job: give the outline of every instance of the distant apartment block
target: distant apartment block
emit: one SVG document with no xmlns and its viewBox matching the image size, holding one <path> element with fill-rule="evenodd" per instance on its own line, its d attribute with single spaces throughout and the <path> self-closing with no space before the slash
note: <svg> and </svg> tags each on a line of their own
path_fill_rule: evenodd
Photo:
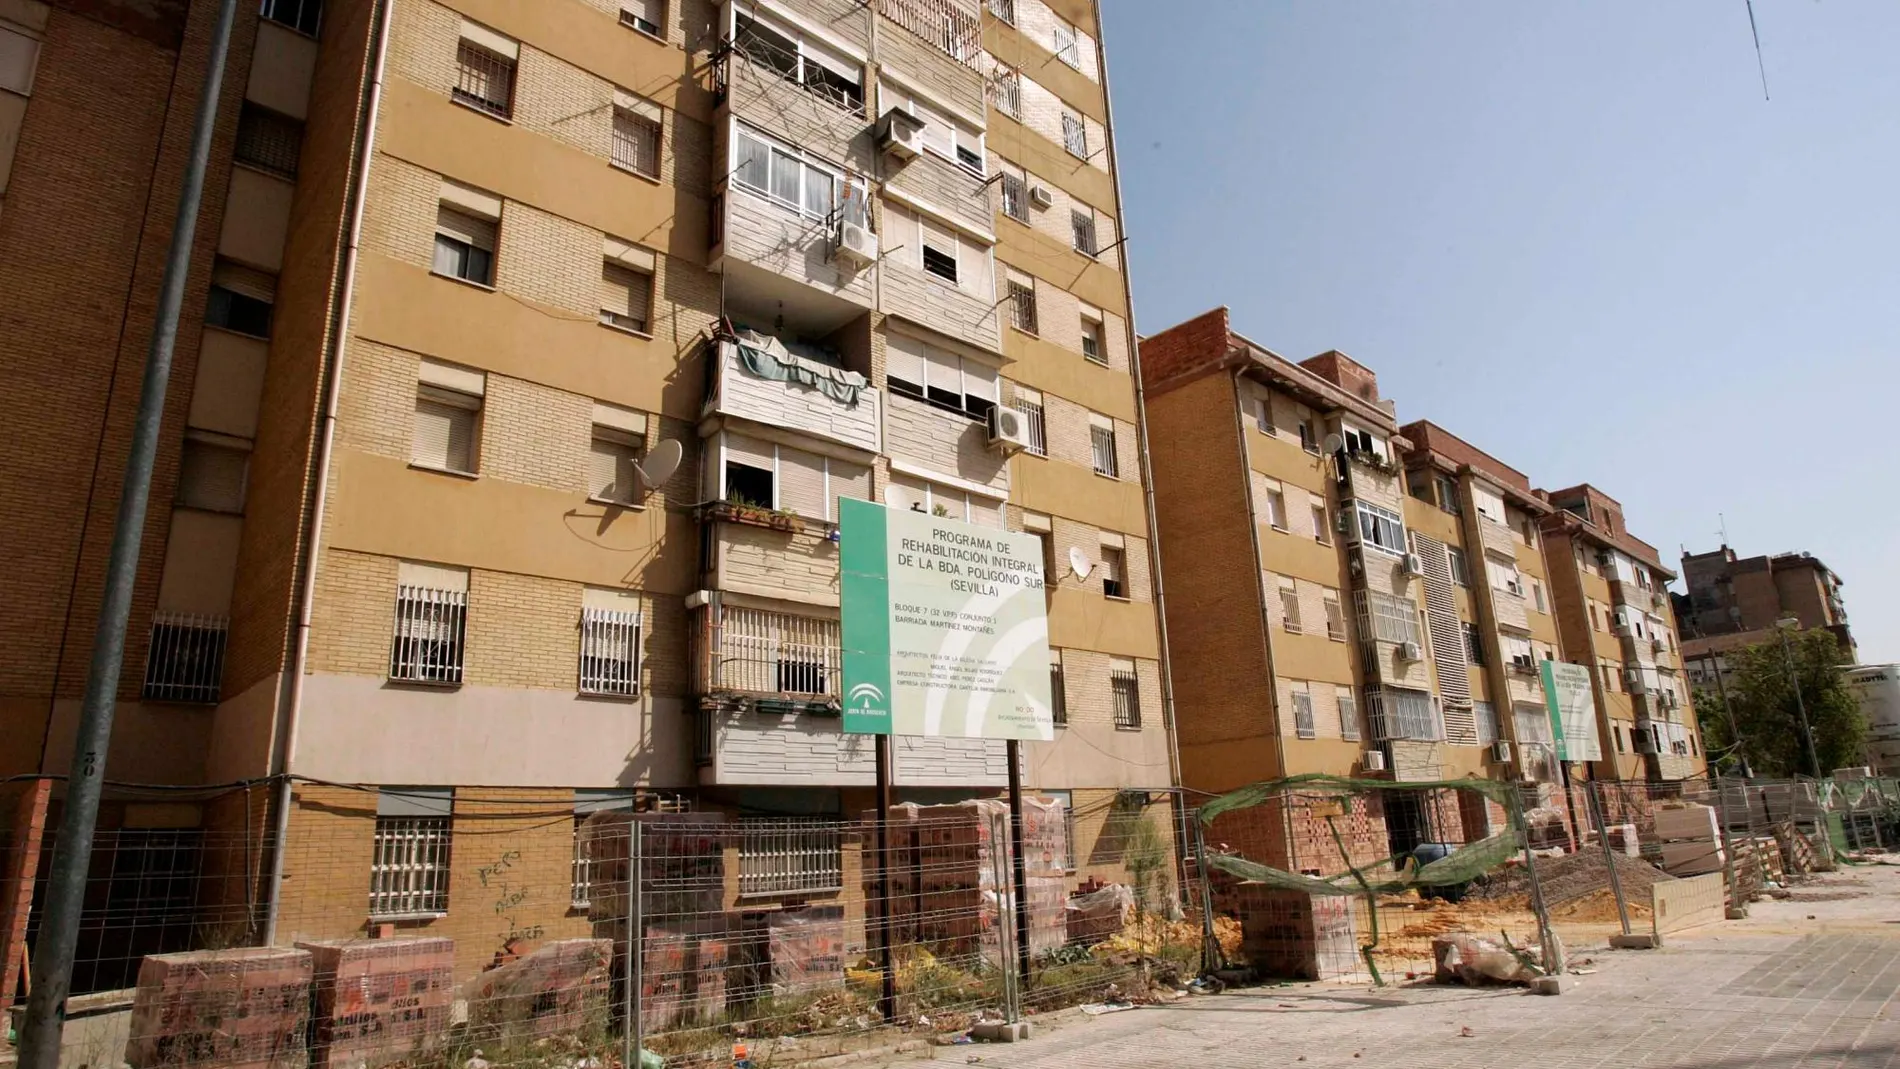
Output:
<svg viewBox="0 0 1900 1069">
<path fill-rule="evenodd" d="M 1799 630 L 1825 628 L 1836 636 L 1844 663 L 1853 663 L 1858 656 L 1841 591 L 1843 584 L 1839 576 L 1812 554 L 1794 552 L 1741 558 L 1726 544 L 1713 552 L 1683 554 L 1682 566 L 1687 595 L 1676 595 L 1676 607 L 1683 620 L 1684 656 L 1697 685 L 1712 686 L 1717 673 L 1726 679 L 1731 671 L 1726 654 L 1736 649 L 1774 639 L 1779 620 L 1794 620 Z"/>
</svg>

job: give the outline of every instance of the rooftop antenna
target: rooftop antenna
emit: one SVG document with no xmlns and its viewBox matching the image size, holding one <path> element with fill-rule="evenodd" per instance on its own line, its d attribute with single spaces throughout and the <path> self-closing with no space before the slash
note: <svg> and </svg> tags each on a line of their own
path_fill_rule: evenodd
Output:
<svg viewBox="0 0 1900 1069">
<path fill-rule="evenodd" d="M 1751 0 L 1745 0 L 1753 39 L 1758 61 L 1758 67 L 1764 92 L 1764 101 L 1770 100 L 1761 49 L 1758 30 Z"/>
<path fill-rule="evenodd" d="M 1726 526 L 1725 514 L 1718 512 L 1719 528 L 1718 533 L 1723 547 L 1728 547 L 1728 538 Z"/>
</svg>

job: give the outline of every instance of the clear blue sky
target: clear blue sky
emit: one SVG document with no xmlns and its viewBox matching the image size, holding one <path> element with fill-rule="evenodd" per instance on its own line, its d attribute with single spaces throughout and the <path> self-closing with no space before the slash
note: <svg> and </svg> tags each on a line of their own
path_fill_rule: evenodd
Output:
<svg viewBox="0 0 1900 1069">
<path fill-rule="evenodd" d="M 1900 477 L 1900 396 L 1900 3 L 1895 0 L 1756 0 L 1771 100 L 1764 103 L 1744 0 L 1350 2 L 1346 0 L 1103 0 L 1138 328 L 1149 333 L 1224 303 L 1240 332 L 1294 360 L 1335 347 L 1373 368 L 1403 420 L 1430 418 L 1554 489 L 1588 480 L 1623 502 L 1630 528 L 1675 567 L 1682 547 L 1713 549 L 1725 513 L 1730 544 L 1746 554 L 1808 549 L 1840 573 L 1863 660 L 1900 660 Z"/>
</svg>

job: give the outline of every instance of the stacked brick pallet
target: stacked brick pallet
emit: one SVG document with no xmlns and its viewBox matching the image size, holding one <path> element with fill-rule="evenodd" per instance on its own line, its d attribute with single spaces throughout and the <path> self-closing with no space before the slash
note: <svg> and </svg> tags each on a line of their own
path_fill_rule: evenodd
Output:
<svg viewBox="0 0 1900 1069">
<path fill-rule="evenodd" d="M 483 973 L 467 986 L 470 1027 L 479 1038 L 497 1037 L 506 1040 L 533 1039 L 561 1035 L 574 1035 L 602 1029 L 606 1024 L 613 945 L 608 939 L 574 939 L 549 942 L 523 957 Z"/>
<path fill-rule="evenodd" d="M 364 939 L 297 943 L 312 956 L 315 997 L 312 1037 L 314 1069 L 356 1069 L 432 1049 L 448 1034 L 453 996 L 454 941 L 445 938 L 377 940 Z"/>
<path fill-rule="evenodd" d="M 631 889 L 633 823 L 641 827 L 641 877 L 642 1017 L 645 1028 L 658 1031 L 689 1021 L 715 1018 L 727 1008 L 729 993 L 743 997 L 743 991 L 729 991 L 729 977 L 735 967 L 735 942 L 742 939 L 740 916 L 725 911 L 725 847 L 731 831 L 720 814 L 667 814 L 608 811 L 591 814 L 582 828 L 582 849 L 589 866 L 589 914 L 596 936 L 611 943 L 614 975 L 625 980 L 633 903 Z"/>
<path fill-rule="evenodd" d="M 309 1063 L 306 1039 L 313 974 L 313 956 L 306 950 L 284 948 L 243 948 L 148 956 L 142 961 L 133 1007 L 126 1061 L 134 1069 L 190 1069 L 215 1066 L 221 1069 L 301 1069 Z"/>
</svg>

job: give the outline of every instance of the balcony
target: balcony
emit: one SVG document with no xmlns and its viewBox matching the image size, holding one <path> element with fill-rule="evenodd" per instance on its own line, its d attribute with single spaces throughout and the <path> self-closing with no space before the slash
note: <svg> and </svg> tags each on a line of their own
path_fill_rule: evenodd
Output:
<svg viewBox="0 0 1900 1069">
<path fill-rule="evenodd" d="M 738 338 L 723 338 L 716 342 L 717 357 L 703 415 L 731 416 L 793 430 L 872 453 L 881 452 L 880 393 L 860 373 L 846 369 L 822 351 L 744 331 Z"/>
<path fill-rule="evenodd" d="M 1491 587 L 1492 605 L 1498 626 L 1525 633 L 1529 632 L 1526 600 L 1522 592 L 1522 584 L 1520 579 L 1516 590 L 1506 586 L 1495 586 Z"/>
<path fill-rule="evenodd" d="M 1481 544 L 1486 551 L 1497 554 L 1507 560 L 1516 560 L 1518 541 L 1516 534 L 1508 526 L 1479 513 L 1477 519 Z"/>
</svg>

